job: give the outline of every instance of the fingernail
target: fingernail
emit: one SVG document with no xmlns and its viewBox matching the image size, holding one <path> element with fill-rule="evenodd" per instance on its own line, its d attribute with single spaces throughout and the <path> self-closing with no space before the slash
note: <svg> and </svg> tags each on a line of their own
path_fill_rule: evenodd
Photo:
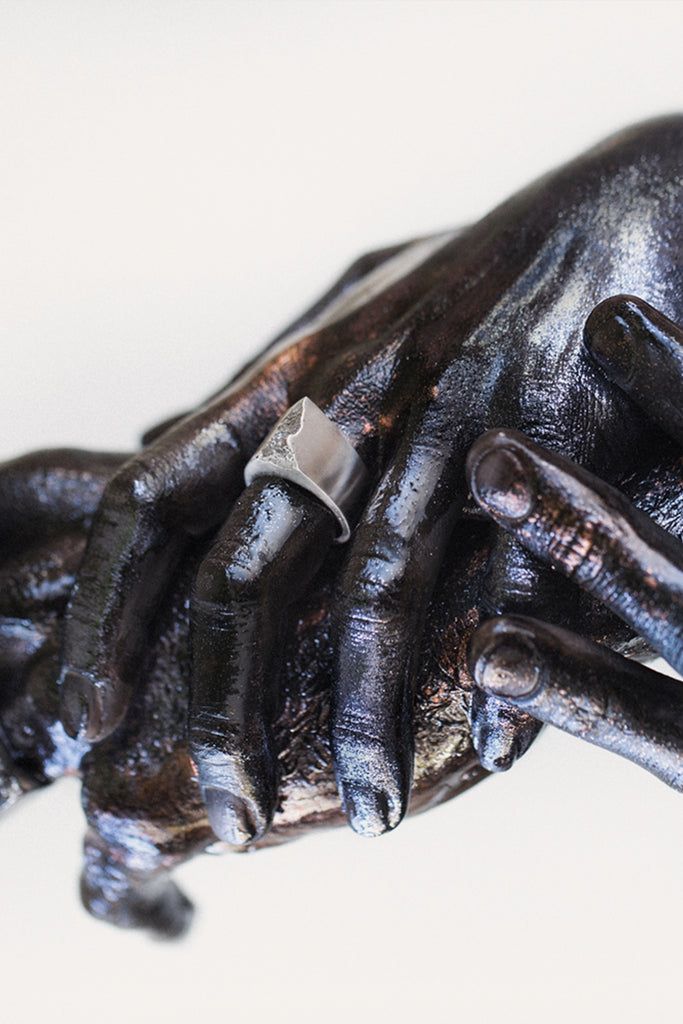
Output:
<svg viewBox="0 0 683 1024">
<path fill-rule="evenodd" d="M 470 715 L 472 740 L 480 762 L 485 769 L 492 772 L 506 772 L 514 763 L 514 740 L 509 729 L 499 728 L 497 711 L 503 702 L 488 693 L 484 693 L 480 690 L 475 690 Z"/>
<path fill-rule="evenodd" d="M 506 733 L 488 728 L 482 728 L 478 723 L 472 722 L 472 737 L 474 746 L 481 765 L 488 771 L 495 773 L 508 771 L 515 761 L 514 746 L 514 740 Z"/>
<path fill-rule="evenodd" d="M 621 385 L 628 383 L 634 373 L 636 354 L 636 347 L 632 329 L 624 315 L 617 314 L 612 307 L 602 308 L 598 306 L 595 312 L 589 317 L 584 330 L 584 342 L 587 349 L 614 382 Z"/>
<path fill-rule="evenodd" d="M 529 697 L 538 687 L 540 679 L 540 667 L 538 661 L 538 655 L 532 643 L 521 638 L 506 637 L 502 642 L 480 653 L 474 668 L 475 680 L 481 688 L 493 694 L 515 698 Z"/>
<path fill-rule="evenodd" d="M 534 489 L 528 471 L 517 456 L 509 449 L 501 447 L 494 447 L 483 455 L 474 468 L 472 476 L 472 486 L 474 495 L 478 502 L 504 517 L 510 519 L 520 519 L 529 514 L 534 507 Z"/>
<path fill-rule="evenodd" d="M 60 716 L 65 730 L 71 738 L 93 740 L 97 737 L 101 727 L 101 708 L 94 682 L 88 677 L 74 671 L 67 671 L 63 677 L 60 689 Z"/>
<path fill-rule="evenodd" d="M 207 787 L 202 790 L 203 797 L 211 827 L 217 838 L 224 842 L 239 846 L 246 845 L 255 839 L 259 833 L 259 828 L 253 808 L 243 799 L 228 791 L 214 787 Z"/>
<path fill-rule="evenodd" d="M 341 785 L 341 793 L 344 810 L 351 826 L 356 833 L 363 836 L 374 837 L 385 833 L 391 829 L 388 795 L 381 791 L 361 784 L 346 783 Z"/>
<path fill-rule="evenodd" d="M 477 689 L 474 693 L 470 715 L 471 719 L 472 739 L 481 764 L 489 771 L 498 773 L 509 770 L 520 756 L 527 750 L 540 730 L 540 723 L 514 705 L 503 699 Z"/>
</svg>

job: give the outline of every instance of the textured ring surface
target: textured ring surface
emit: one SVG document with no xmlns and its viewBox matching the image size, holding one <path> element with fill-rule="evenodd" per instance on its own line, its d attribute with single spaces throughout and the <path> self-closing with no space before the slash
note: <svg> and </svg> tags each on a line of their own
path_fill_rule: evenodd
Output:
<svg viewBox="0 0 683 1024">
<path fill-rule="evenodd" d="M 244 475 L 247 486 L 259 476 L 275 476 L 290 480 L 310 492 L 330 509 L 337 519 L 341 531 L 336 540 L 341 544 L 350 538 L 350 527 L 346 516 L 364 489 L 368 476 L 367 469 L 343 433 L 309 397 L 304 397 L 286 411 L 246 465 Z"/>
</svg>

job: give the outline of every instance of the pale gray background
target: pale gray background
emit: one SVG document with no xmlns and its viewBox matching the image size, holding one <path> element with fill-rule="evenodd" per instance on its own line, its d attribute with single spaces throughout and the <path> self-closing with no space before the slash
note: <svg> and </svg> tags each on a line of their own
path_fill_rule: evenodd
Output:
<svg viewBox="0 0 683 1024">
<path fill-rule="evenodd" d="M 683 9 L 679 3 L 97 3 L 0 2 L 0 332 L 0 456 L 58 443 L 126 449 L 155 420 L 198 401 L 318 292 L 358 253 L 376 245 L 471 220 L 523 183 L 629 121 L 683 107 Z M 637 1020 L 679 1016 L 682 800 L 639 770 L 549 732 L 512 772 L 374 842 L 335 832 L 262 855 L 196 861 L 179 878 L 200 907 L 195 930 L 183 945 L 163 947 L 88 920 L 75 894 L 82 824 L 75 782 L 32 798 L 1 824 L 0 1012 L 4 1019 L 133 1022 L 197 1020 L 361 1021 L 379 1019 L 510 1021 Z"/>
</svg>

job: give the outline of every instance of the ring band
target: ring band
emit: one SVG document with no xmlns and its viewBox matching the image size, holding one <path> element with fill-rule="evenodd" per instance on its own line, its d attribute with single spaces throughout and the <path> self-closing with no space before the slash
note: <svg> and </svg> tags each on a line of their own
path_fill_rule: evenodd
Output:
<svg viewBox="0 0 683 1024">
<path fill-rule="evenodd" d="M 248 486 L 259 476 L 274 476 L 286 479 L 306 489 L 322 502 L 336 516 L 341 532 L 336 539 L 338 543 L 346 542 L 351 535 L 346 513 L 351 510 L 364 489 L 368 476 L 366 467 L 343 433 L 312 400 L 305 396 L 287 410 L 245 466 L 244 479 Z"/>
</svg>

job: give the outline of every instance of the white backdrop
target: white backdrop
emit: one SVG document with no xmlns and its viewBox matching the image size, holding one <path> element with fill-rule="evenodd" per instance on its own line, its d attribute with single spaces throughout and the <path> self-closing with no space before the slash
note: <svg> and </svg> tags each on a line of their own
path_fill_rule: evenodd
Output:
<svg viewBox="0 0 683 1024">
<path fill-rule="evenodd" d="M 0 457 L 42 446 L 132 447 L 144 427 L 199 400 L 321 290 L 354 256 L 368 248 L 476 218 L 518 186 L 627 122 L 683 107 L 683 7 L 678 3 L 184 2 L 0 2 L 0 353 Z M 199 1020 L 205 1011 L 226 1020 L 326 1021 L 407 1020 L 542 1021 L 663 1019 L 679 1012 L 682 799 L 631 766 L 548 731 L 515 770 L 374 842 L 335 832 L 257 856 L 197 860 L 178 879 L 200 907 L 195 927 L 185 943 L 169 947 L 92 922 L 80 909 L 76 893 L 82 825 L 76 784 L 66 782 L 27 801 L 1 823 L 0 1011 L 5 1019 L 128 1022 Z"/>
</svg>

